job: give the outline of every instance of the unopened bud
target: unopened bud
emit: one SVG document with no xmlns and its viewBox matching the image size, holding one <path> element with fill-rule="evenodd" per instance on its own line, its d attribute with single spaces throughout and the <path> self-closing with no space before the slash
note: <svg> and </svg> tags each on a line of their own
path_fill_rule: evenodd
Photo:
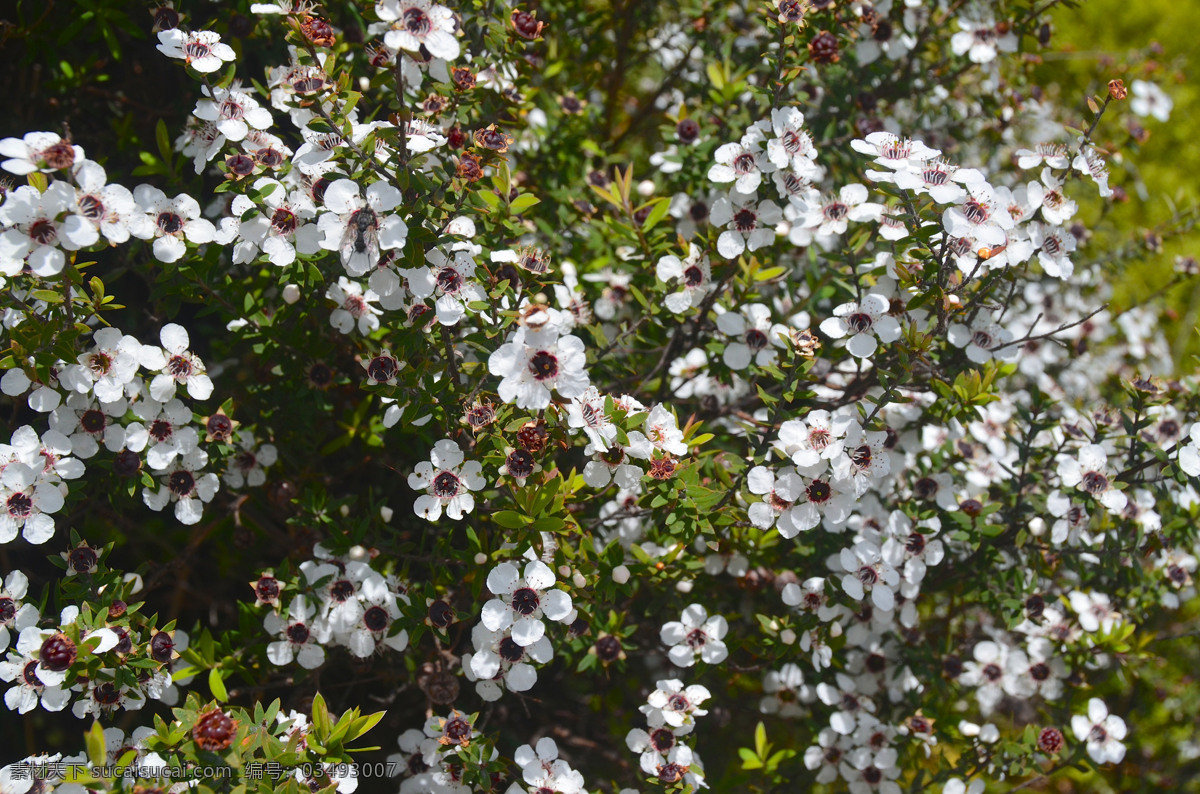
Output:
<svg viewBox="0 0 1200 794">
<path fill-rule="evenodd" d="M 282 291 L 282 296 L 284 301 L 289 304 L 295 304 L 300 298 L 300 290 L 297 284 L 287 284 Z"/>
<path fill-rule="evenodd" d="M 388 506 L 384 505 L 380 507 L 380 516 L 385 523 L 390 522 L 394 514 L 393 509 Z"/>
<path fill-rule="evenodd" d="M 560 576 L 565 578 L 571 576 L 571 570 L 570 566 L 564 564 L 559 566 L 558 573 Z"/>
<path fill-rule="evenodd" d="M 488 560 L 487 555 L 481 552 L 474 555 L 474 560 L 475 564 L 480 565 L 485 564 Z"/>
<path fill-rule="evenodd" d="M 640 196 L 648 198 L 654 194 L 656 186 L 653 180 L 648 179 L 638 182 L 637 191 Z"/>
<path fill-rule="evenodd" d="M 614 568 L 612 574 L 613 581 L 618 584 L 625 584 L 629 580 L 631 575 L 630 570 L 623 564 Z"/>
<path fill-rule="evenodd" d="M 677 591 L 684 594 L 690 593 L 693 588 L 693 582 L 690 580 L 681 580 L 676 585 Z"/>
<path fill-rule="evenodd" d="M 797 635 L 791 628 L 782 630 L 779 636 L 782 643 L 786 645 L 793 645 L 797 639 Z"/>
<path fill-rule="evenodd" d="M 583 588 L 586 586 L 587 582 L 586 578 L 580 572 L 576 571 L 572 577 L 572 581 L 576 588 Z"/>
</svg>

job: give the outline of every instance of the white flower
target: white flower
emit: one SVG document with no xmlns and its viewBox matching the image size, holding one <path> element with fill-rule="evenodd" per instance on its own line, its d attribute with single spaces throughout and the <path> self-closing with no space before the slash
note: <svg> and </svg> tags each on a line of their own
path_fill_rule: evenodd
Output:
<svg viewBox="0 0 1200 794">
<path fill-rule="evenodd" d="M 566 622 L 572 613 L 572 599 L 565 591 L 550 588 L 555 584 L 554 574 L 548 566 L 539 560 L 527 562 L 522 576 L 514 564 L 506 562 L 498 564 L 487 576 L 487 588 L 498 597 L 484 604 L 481 617 L 483 625 L 491 631 L 503 631 L 510 628 L 513 641 L 521 647 L 530 647 L 545 635 L 545 627 L 541 620 L 543 616 L 555 621 Z"/>
<path fill-rule="evenodd" d="M 776 137 L 767 142 L 767 156 L 777 169 L 790 169 L 793 174 L 802 179 L 815 179 L 819 177 L 820 169 L 815 163 L 817 153 L 810 136 L 804 129 L 804 115 L 794 106 L 780 109 L 772 109 L 771 114 L 773 131 Z"/>
<path fill-rule="evenodd" d="M 1068 280 L 1073 273 L 1073 264 L 1069 255 L 1075 251 L 1077 244 L 1075 236 L 1069 232 L 1055 227 L 1046 227 L 1037 223 L 1029 225 L 1030 241 L 1037 250 L 1038 258 L 1044 272 L 1050 276 Z"/>
<path fill-rule="evenodd" d="M 155 258 L 164 263 L 172 263 L 180 259 L 187 251 L 185 240 L 198 244 L 212 242 L 217 230 L 210 221 L 200 217 L 201 211 L 198 201 L 187 194 L 181 194 L 170 200 L 160 189 L 147 185 L 138 185 L 133 194 L 137 207 L 137 214 L 130 220 L 130 233 L 140 239 L 153 240 L 152 248 Z"/>
<path fill-rule="evenodd" d="M 153 470 L 164 470 L 179 456 L 189 452 L 197 447 L 199 439 L 197 428 L 191 426 L 192 412 L 178 397 L 162 402 L 143 398 L 134 403 L 133 412 L 142 422 L 128 424 L 125 439 L 140 450 L 149 445 L 147 462 Z"/>
<path fill-rule="evenodd" d="M 498 389 L 499 397 L 507 403 L 515 403 L 519 409 L 540 410 L 549 407 L 552 389 L 565 398 L 573 398 L 583 393 L 589 385 L 583 341 L 572 335 L 560 336 L 551 323 L 539 330 L 533 330 L 523 325 L 517 328 L 512 337 L 489 356 L 488 371 L 502 379 Z"/>
<path fill-rule="evenodd" d="M 358 658 L 367 658 L 383 646 L 402 652 L 408 645 L 408 632 L 403 628 L 393 632 L 393 624 L 402 617 L 397 601 L 409 602 L 407 596 L 392 591 L 384 577 L 373 571 L 364 578 L 359 587 L 358 597 L 361 601 L 361 617 L 350 630 L 338 638 Z"/>
<path fill-rule="evenodd" d="M 804 682 L 803 672 L 799 666 L 793 663 L 786 663 L 778 670 L 768 670 L 763 676 L 763 687 L 764 697 L 760 700 L 759 709 L 763 714 L 772 714 L 787 718 L 801 717 L 807 713 L 801 704 L 812 700 L 815 694 Z"/>
<path fill-rule="evenodd" d="M 1185 473 L 1192 477 L 1200 476 L 1200 421 L 1192 424 L 1189 433 L 1189 442 L 1178 451 L 1178 467 Z"/>
<path fill-rule="evenodd" d="M 447 516 L 453 520 L 459 520 L 474 509 L 474 496 L 468 491 L 481 489 L 486 483 L 481 475 L 482 465 L 479 461 L 464 462 L 464 456 L 457 443 L 448 439 L 443 439 L 435 444 L 431 454 L 431 461 L 420 461 L 408 478 L 409 487 L 415 490 L 427 489 L 427 493 L 418 497 L 414 504 L 415 513 L 431 521 L 438 521 L 444 508 Z"/>
<path fill-rule="evenodd" d="M 545 635 L 528 646 L 520 646 L 512 637 L 510 631 L 492 632 L 481 622 L 472 630 L 472 638 L 476 653 L 464 654 L 462 662 L 469 679 L 476 679 L 476 692 L 486 701 L 492 702 L 499 699 L 502 693 L 501 682 L 509 691 L 518 692 L 529 691 L 537 681 L 537 671 L 533 664 L 545 664 L 553 658 L 553 650 L 549 639 Z"/>
<path fill-rule="evenodd" d="M 274 265 L 282 267 L 295 261 L 296 253 L 313 254 L 320 250 L 321 235 L 316 224 L 310 222 L 316 215 L 316 210 L 310 199 L 300 190 L 294 190 L 290 198 L 286 187 L 275 180 L 263 176 L 253 184 L 252 189 L 258 193 L 267 213 L 258 213 L 241 223 L 239 230 L 240 241 L 234 245 L 234 263 L 252 262 L 260 249 Z M 239 217 L 256 208 L 255 202 L 243 194 L 233 198 L 232 212 Z"/>
<path fill-rule="evenodd" d="M 325 207 L 330 211 L 321 215 L 318 221 L 319 230 L 325 235 L 321 243 L 324 249 L 340 251 L 342 263 L 350 275 L 357 277 L 364 275 L 378 263 L 380 249 L 387 250 L 403 247 L 408 231 L 405 222 L 397 215 L 380 216 L 398 206 L 402 199 L 402 193 L 396 188 L 382 181 L 375 182 L 366 188 L 364 196 L 360 196 L 358 184 L 348 179 L 338 179 L 327 187 L 324 197 Z"/>
<path fill-rule="evenodd" d="M 991 320 L 990 316 L 980 313 L 968 326 L 961 323 L 951 323 L 948 330 L 948 339 L 955 347 L 964 348 L 968 359 L 977 364 L 984 364 L 994 358 L 1001 361 L 1011 361 L 1016 359 L 1020 351 L 1020 345 L 1009 344 L 1013 338 L 1012 334 L 1004 328 Z"/>
<path fill-rule="evenodd" d="M 877 341 L 892 342 L 899 338 L 902 330 L 898 321 L 889 315 L 890 303 L 886 297 L 877 293 L 868 293 L 860 303 L 850 302 L 840 305 L 834 309 L 834 316 L 826 319 L 820 324 L 820 330 L 832 339 L 840 339 L 848 335 L 852 335 L 846 345 L 847 350 L 857 358 L 869 358 L 877 350 Z"/>
<path fill-rule="evenodd" d="M 196 448 L 179 457 L 168 467 L 157 491 L 143 489 L 143 502 L 152 509 L 160 512 L 170 500 L 175 502 L 174 512 L 177 520 L 186 525 L 193 525 L 199 522 L 202 516 L 203 504 L 211 501 L 219 488 L 219 479 L 215 473 L 198 473 L 207 463 L 208 456 L 202 449 Z"/>
<path fill-rule="evenodd" d="M 1056 143 L 1040 143 L 1033 149 L 1020 149 L 1015 152 L 1018 167 L 1027 170 L 1037 168 L 1045 165 L 1055 169 L 1066 169 L 1070 163 L 1069 152 L 1064 145 Z"/>
<path fill-rule="evenodd" d="M 193 112 L 197 118 L 213 123 L 221 134 L 230 141 L 242 141 L 251 129 L 264 130 L 270 127 L 273 121 L 270 111 L 260 106 L 254 98 L 242 91 L 217 87 L 212 89 L 211 98 L 199 100 Z M 209 88 L 205 85 L 202 90 L 205 96 L 210 96 Z"/>
<path fill-rule="evenodd" d="M 749 492 L 763 497 L 762 501 L 751 504 L 748 510 L 749 519 L 753 525 L 762 529 L 770 529 L 782 513 L 790 508 L 799 496 L 803 485 L 794 468 L 784 467 L 777 473 L 765 466 L 756 466 L 748 473 L 746 481 Z"/>
<path fill-rule="evenodd" d="M 812 233 L 819 244 L 827 250 L 836 245 L 836 238 L 846 232 L 849 222 L 880 221 L 884 207 L 880 204 L 868 202 L 869 193 L 866 187 L 860 184 L 849 184 L 842 187 L 836 195 L 824 196 L 814 191 L 799 199 L 792 199 L 792 203 L 804 211 L 798 223 Z"/>
<path fill-rule="evenodd" d="M 185 32 L 176 28 L 159 32 L 157 49 L 168 57 L 182 59 L 195 70 L 202 73 L 211 73 L 221 68 L 224 62 L 233 61 L 236 57 L 233 49 L 220 41 L 220 35 L 212 31 L 199 31 Z"/>
<path fill-rule="evenodd" d="M 22 602 L 28 592 L 28 580 L 25 574 L 18 570 L 13 570 L 4 579 L 0 588 L 0 651 L 7 649 L 10 641 L 10 631 L 16 631 L 19 635 L 24 629 L 36 624 L 40 616 L 36 604 Z"/>
<path fill-rule="evenodd" d="M 126 385 L 133 381 L 139 368 L 142 345 L 134 336 L 122 334 L 121 330 L 111 327 L 104 327 L 96 330 L 93 336 L 93 350 L 78 356 L 78 363 L 65 367 L 59 374 L 60 383 L 81 394 L 93 392 L 99 401 L 109 403 L 124 399 Z"/>
<path fill-rule="evenodd" d="M 947 209 L 943 215 L 943 223 L 947 232 L 952 236 L 966 238 L 972 241 L 975 247 L 999 247 L 1007 244 L 1008 240 L 1005 232 L 1013 228 L 1015 223 L 1011 215 L 998 205 L 994 191 L 984 183 L 977 183 L 969 186 L 967 199 L 963 204 Z"/>
<path fill-rule="evenodd" d="M 536 743 L 536 749 L 528 745 L 522 745 L 514 752 L 514 760 L 522 771 L 522 778 L 529 788 L 521 787 L 516 784 L 507 791 L 527 792 L 531 794 L 540 794 L 544 792 L 557 792 L 563 794 L 586 794 L 583 775 L 572 768 L 563 760 L 558 758 L 558 749 L 552 738 L 544 737 Z"/>
<path fill-rule="evenodd" d="M 1102 504 L 1114 515 L 1120 515 L 1127 505 L 1127 498 L 1123 492 L 1114 488 L 1114 475 L 1107 466 L 1107 454 L 1102 446 L 1095 444 L 1085 444 L 1080 447 L 1077 458 L 1064 457 L 1060 461 L 1057 470 L 1063 485 L 1069 487 L 1074 486 L 1078 489 L 1085 492 Z"/>
<path fill-rule="evenodd" d="M 223 476 L 224 481 L 232 488 L 241 488 L 245 486 L 256 487 L 266 482 L 265 469 L 276 462 L 278 455 L 276 447 L 268 443 L 258 446 L 253 435 L 246 431 L 238 431 L 237 446 L 241 448 L 230 458 L 228 467 Z"/>
<path fill-rule="evenodd" d="M 81 160 L 71 169 L 77 186 L 73 211 L 93 225 L 111 244 L 121 244 L 129 239 L 129 219 L 136 210 L 136 204 L 130 191 L 120 184 L 107 184 L 105 169 L 91 160 Z"/>
<path fill-rule="evenodd" d="M 455 36 L 455 21 L 453 12 L 441 5 L 432 3 L 428 0 L 382 0 L 376 3 L 376 12 L 381 20 L 392 23 L 392 29 L 388 30 L 384 37 L 385 44 L 393 50 L 405 50 L 416 52 L 423 47 L 435 58 L 453 60 L 459 56 L 460 47 Z"/>
<path fill-rule="evenodd" d="M 359 333 L 365 336 L 378 329 L 380 325 L 379 317 L 383 312 L 371 304 L 379 299 L 376 293 L 368 289 L 364 292 L 362 285 L 351 281 L 344 276 L 340 276 L 337 283 L 330 285 L 326 292 L 326 298 L 334 302 L 338 307 L 330 314 L 330 324 L 343 334 L 349 334 L 357 327 Z"/>
<path fill-rule="evenodd" d="M 729 195 L 718 198 L 712 206 L 710 218 L 713 225 L 730 227 L 719 235 L 717 247 L 718 251 L 725 259 L 734 259 L 747 250 L 754 252 L 773 243 L 776 237 L 775 226 L 783 219 L 782 210 L 770 200 L 757 202 L 754 195 L 732 191 Z"/>
<path fill-rule="evenodd" d="M 1135 114 L 1142 117 L 1151 116 L 1161 122 L 1168 122 L 1173 105 L 1173 99 L 1156 84 L 1139 79 L 1132 82 L 1131 87 L 1130 109 Z"/>
<path fill-rule="evenodd" d="M 972 62 L 982 64 L 995 60 L 999 52 L 1015 52 L 1018 44 L 1017 38 L 1011 30 L 1011 26 L 1007 27 L 1001 32 L 994 19 L 990 17 L 979 19 L 960 17 L 957 22 L 962 30 L 951 36 L 951 48 L 956 55 L 966 54 Z"/>
<path fill-rule="evenodd" d="M 939 159 L 935 159 L 892 172 L 883 172 L 871 170 L 866 171 L 868 177 L 878 182 L 893 182 L 897 187 L 919 194 L 928 194 L 937 204 L 952 204 L 962 200 L 966 195 L 966 191 L 959 183 L 970 177 L 977 176 L 982 179 L 982 174 L 974 169 L 960 169 Z"/>
<path fill-rule="evenodd" d="M 0 141 L 0 157 L 6 158 L 0 165 L 5 170 L 19 176 L 24 176 L 39 170 L 45 173 L 50 173 L 67 168 L 84 159 L 84 150 L 79 146 L 63 140 L 59 135 L 49 132 L 29 132 L 21 138 L 5 138 Z"/>
<path fill-rule="evenodd" d="M 143 346 L 140 358 L 141 365 L 149 370 L 159 372 L 151 382 L 149 390 L 152 398 L 164 402 L 175 396 L 177 384 L 185 384 L 190 397 L 197 400 L 206 400 L 212 395 L 213 386 L 201 359 L 189 350 L 190 340 L 187 330 L 175 323 L 164 325 L 160 332 L 161 349 L 150 345 Z"/>
<path fill-rule="evenodd" d="M 432 295 L 437 295 L 435 306 L 438 323 L 447 326 L 454 326 L 465 316 L 473 302 L 488 301 L 488 296 L 475 279 L 476 264 L 470 251 L 455 247 L 448 255 L 436 247 L 426 252 L 427 267 L 401 270 L 408 282 L 408 289 L 417 298 L 424 299 Z"/>
<path fill-rule="evenodd" d="M 848 595 L 856 600 L 862 600 L 866 592 L 870 592 L 873 604 L 881 610 L 891 610 L 895 604 L 895 595 L 893 589 L 899 585 L 900 576 L 893 566 L 882 557 L 881 548 L 876 544 L 865 540 L 857 542 L 852 549 L 842 549 L 839 560 L 845 573 L 841 580 L 842 587 Z"/>
<path fill-rule="evenodd" d="M 656 275 L 659 280 L 667 283 L 677 280 L 682 289 L 667 296 L 664 303 L 672 313 L 679 314 L 701 305 L 711 288 L 711 267 L 707 256 L 698 245 L 690 242 L 688 257 L 683 260 L 673 254 L 662 257 L 656 265 Z"/>
<path fill-rule="evenodd" d="M 777 169 L 777 165 L 770 160 L 763 148 L 766 137 L 765 132 L 771 128 L 769 123 L 762 121 L 749 127 L 739 143 L 728 143 L 718 147 L 714 154 L 715 164 L 709 168 L 708 178 L 714 182 L 721 183 L 735 182 L 734 192 L 742 195 L 750 201 L 761 183 L 763 173 L 769 173 Z M 726 221 L 713 221 L 722 226 Z"/>
<path fill-rule="evenodd" d="M 1126 722 L 1120 717 L 1109 713 L 1105 703 L 1100 698 L 1091 698 L 1088 703 L 1087 715 L 1074 715 L 1071 720 L 1072 728 L 1078 740 L 1086 742 L 1087 753 L 1097 764 L 1120 763 L 1124 758 L 1126 749 L 1122 742 L 1127 734 Z"/>
<path fill-rule="evenodd" d="M 930 148 L 920 141 L 903 138 L 889 132 L 881 131 L 868 134 L 863 140 L 857 139 L 851 140 L 851 147 L 860 153 L 873 158 L 875 163 L 894 170 L 903 169 L 919 173 L 924 167 L 926 162 L 939 156 L 942 151 Z"/>
<path fill-rule="evenodd" d="M 44 478 L 40 467 L 14 461 L 4 464 L 0 479 L 0 544 L 11 542 L 20 532 L 26 540 L 33 544 L 42 544 L 54 536 L 55 522 L 51 515 L 63 507 L 66 488 Z M 14 447 L 18 441 L 14 433 Z"/>
<path fill-rule="evenodd" d="M 61 272 L 65 264 L 65 255 L 59 247 L 74 250 L 95 243 L 99 236 L 95 227 L 79 216 L 72 213 L 60 221 L 59 216 L 71 208 L 76 197 L 69 183 L 54 181 L 42 192 L 29 185 L 19 187 L 9 193 L 0 209 L 0 225 L 9 227 L 0 237 L 0 274 L 13 277 L 21 272 L 27 260 L 30 270 L 36 275 L 43 277 L 54 276 Z"/>
<path fill-rule="evenodd" d="M 1074 590 L 1068 596 L 1071 607 L 1077 614 L 1080 626 L 1084 631 L 1093 632 L 1101 631 L 1108 633 L 1121 621 L 1121 614 L 1112 609 L 1110 598 L 1105 593 L 1089 592 Z"/>
<path fill-rule="evenodd" d="M 677 667 L 692 667 L 699 656 L 706 664 L 718 664 L 728 657 L 728 649 L 722 641 L 728 629 L 726 619 L 719 615 L 710 616 L 701 604 L 693 604 L 684 609 L 681 621 L 671 621 L 664 624 L 660 632 L 660 639 L 664 644 L 672 646 L 667 655 Z"/>
<path fill-rule="evenodd" d="M 314 610 L 304 596 L 296 595 L 290 604 L 286 622 L 279 614 L 272 612 L 265 617 L 264 627 L 267 632 L 281 638 L 267 645 L 267 656 L 272 663 L 280 666 L 289 664 L 295 659 L 304 669 L 315 669 L 323 664 L 326 655 L 320 644 L 329 640 L 329 627 L 318 619 L 314 619 Z"/>
<path fill-rule="evenodd" d="M 707 715 L 708 711 L 698 707 L 711 696 L 709 690 L 701 685 L 683 686 L 683 682 L 677 679 L 657 680 L 656 690 L 649 695 L 647 704 L 638 707 L 647 716 L 649 724 L 665 724 L 677 729 L 686 726 L 689 732 L 695 721 L 695 717 Z"/>
<path fill-rule="evenodd" d="M 727 311 L 717 317 L 717 327 L 724 334 L 734 340 L 727 343 L 723 355 L 723 362 L 733 370 L 745 370 L 752 362 L 759 367 L 769 366 L 775 362 L 777 355 L 775 348 L 783 347 L 787 332 L 786 326 L 771 321 L 771 309 L 763 303 L 747 304 L 738 311 Z"/>
</svg>

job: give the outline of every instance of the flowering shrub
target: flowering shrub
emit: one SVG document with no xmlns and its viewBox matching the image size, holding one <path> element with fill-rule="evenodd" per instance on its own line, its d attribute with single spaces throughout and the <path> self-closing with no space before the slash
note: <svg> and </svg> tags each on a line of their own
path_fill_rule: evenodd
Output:
<svg viewBox="0 0 1200 794">
<path fill-rule="evenodd" d="M 848 790 L 857 794 L 1034 787 L 1056 775 L 1102 791 L 1128 754 L 1167 786 L 1198 754 L 1161 753 L 1136 720 L 1146 687 L 1195 612 L 1200 416 L 1196 379 L 1173 369 L 1156 302 L 1114 308 L 1111 282 L 1143 249 L 1089 246 L 1093 233 L 1122 228 L 1112 206 L 1126 174 L 1116 115 L 1169 120 L 1173 99 L 1155 81 L 1114 79 L 1079 112 L 1032 82 L 1031 53 L 1048 44 L 1047 4 L 980 0 L 784 0 L 751 6 L 464 2 L 456 8 L 425 0 L 329 5 L 281 1 L 153 12 L 153 41 L 137 41 L 156 70 L 178 69 L 187 109 L 161 112 L 155 145 L 128 174 L 109 169 L 85 132 L 28 131 L 0 141 L 7 182 L 0 210 L 7 443 L 0 446 L 0 669 L 5 703 L 40 745 L 10 749 L 0 791 L 109 790 L 503 792 Z M 1174 681 L 1169 710 L 1194 721 L 1196 698 Z M 1196 218 L 1184 210 L 1154 234 L 1184 235 Z"/>
</svg>

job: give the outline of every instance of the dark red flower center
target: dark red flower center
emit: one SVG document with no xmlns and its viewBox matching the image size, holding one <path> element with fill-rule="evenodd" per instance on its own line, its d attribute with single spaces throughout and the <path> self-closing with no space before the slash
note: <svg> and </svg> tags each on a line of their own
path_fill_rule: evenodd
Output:
<svg viewBox="0 0 1200 794">
<path fill-rule="evenodd" d="M 540 600 L 536 591 L 528 587 L 516 589 L 512 596 L 512 606 L 515 611 L 522 615 L 529 615 L 535 612 L 539 608 Z"/>
<path fill-rule="evenodd" d="M 434 479 L 432 485 L 432 492 L 435 497 L 445 499 L 449 499 L 457 496 L 460 490 L 460 479 L 454 473 L 447 471 L 441 471 Z"/>
<path fill-rule="evenodd" d="M 195 487 L 195 479 L 192 473 L 185 470 L 181 470 L 172 473 L 168 479 L 167 488 L 179 497 L 184 497 L 190 495 L 193 491 Z"/>
<path fill-rule="evenodd" d="M 7 511 L 14 519 L 21 520 L 29 517 L 32 513 L 33 501 L 31 496 L 23 492 L 17 492 L 10 495 L 6 502 Z"/>
<path fill-rule="evenodd" d="M 540 381 L 556 377 L 558 373 L 558 362 L 556 357 L 552 354 L 546 351 L 538 351 L 529 359 L 529 367 L 535 379 Z"/>
</svg>

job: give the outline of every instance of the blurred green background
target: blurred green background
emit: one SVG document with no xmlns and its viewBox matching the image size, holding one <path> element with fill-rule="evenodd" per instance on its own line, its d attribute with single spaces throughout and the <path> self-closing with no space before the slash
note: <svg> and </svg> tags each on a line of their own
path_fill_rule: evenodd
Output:
<svg viewBox="0 0 1200 794">
<path fill-rule="evenodd" d="M 1097 131 L 1097 141 L 1119 154 L 1111 184 L 1123 187 L 1130 201 L 1108 207 L 1124 236 L 1094 237 L 1088 250 L 1091 254 L 1137 244 L 1177 214 L 1195 207 L 1200 199 L 1200 149 L 1193 123 L 1200 106 L 1200 92 L 1186 77 L 1200 73 L 1200 2 L 1165 0 L 1087 0 L 1078 8 L 1057 8 L 1053 15 L 1054 35 L 1039 67 L 1039 82 L 1066 107 L 1077 109 L 1081 125 L 1087 116 L 1086 95 L 1105 95 L 1109 79 L 1123 79 L 1127 88 L 1138 78 L 1156 83 L 1174 99 L 1174 106 L 1168 123 L 1133 115 L 1128 100 L 1113 107 Z M 1141 245 L 1140 260 L 1116 275 L 1114 305 L 1118 309 L 1151 297 L 1171 283 L 1177 257 L 1200 257 L 1195 236 L 1184 234 L 1174 237 L 1167 233 L 1160 246 Z M 1200 346 L 1195 329 L 1200 319 L 1200 292 L 1187 283 L 1168 288 L 1168 304 L 1175 320 L 1165 328 L 1180 372 L 1192 372 Z M 1080 201 L 1086 221 L 1103 212 L 1100 200 Z M 1128 127 L 1131 122 L 1141 125 L 1149 135 L 1142 144 L 1135 143 Z"/>
</svg>

